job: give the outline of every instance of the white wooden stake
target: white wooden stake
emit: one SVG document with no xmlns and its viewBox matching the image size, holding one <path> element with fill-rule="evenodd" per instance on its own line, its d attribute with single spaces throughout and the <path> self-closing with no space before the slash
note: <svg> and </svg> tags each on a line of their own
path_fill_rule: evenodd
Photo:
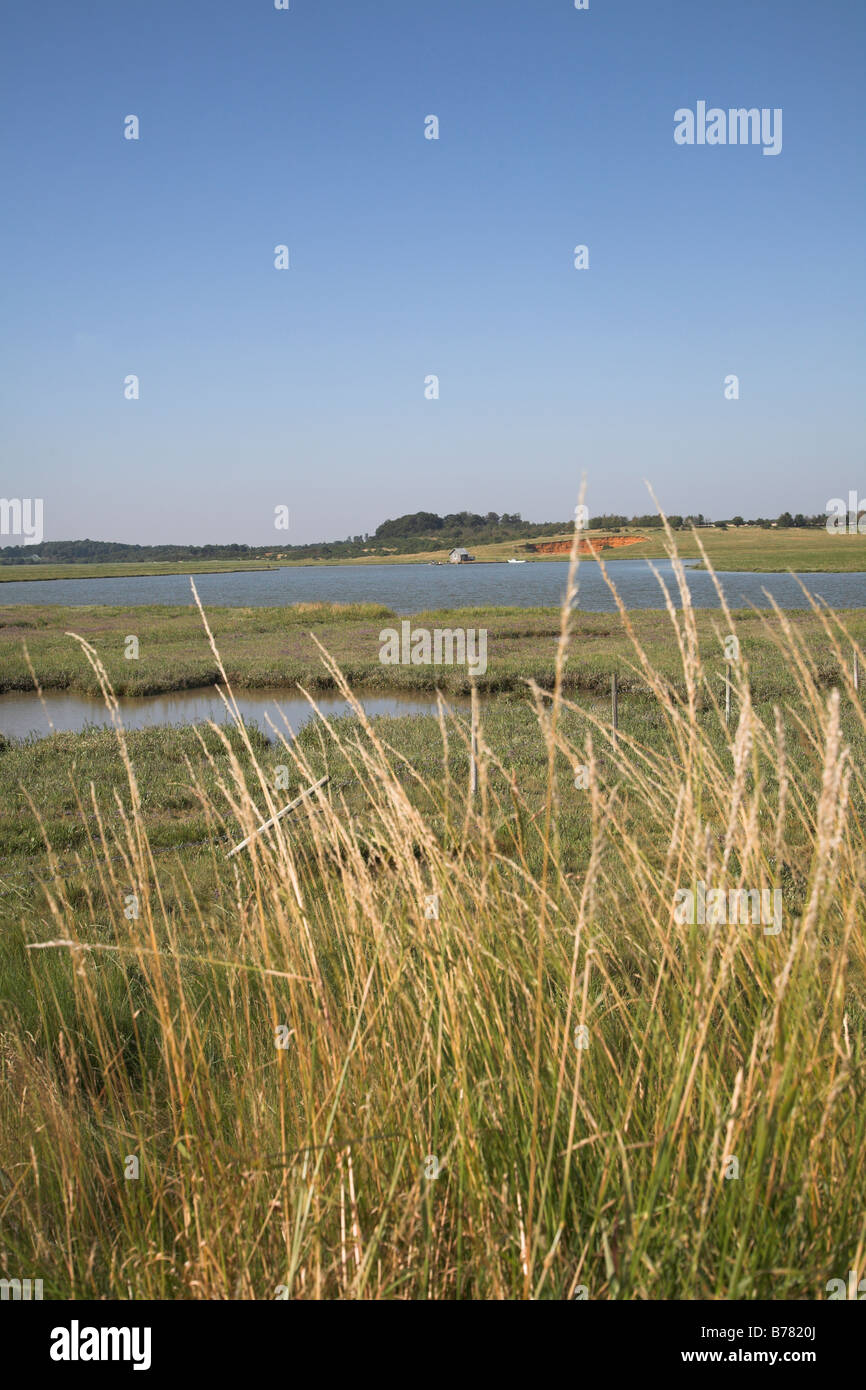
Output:
<svg viewBox="0 0 866 1390">
<path fill-rule="evenodd" d="M 329 776 L 325 775 L 314 784 L 302 792 L 298 797 L 259 827 L 250 835 L 230 851 L 226 857 L 231 858 L 247 845 L 257 836 L 280 820 L 299 805 L 304 799 L 329 781 Z"/>
<path fill-rule="evenodd" d="M 730 722 L 731 706 L 731 686 L 730 667 L 726 665 L 725 674 L 725 722 L 727 726 Z"/>
<path fill-rule="evenodd" d="M 478 701 L 477 690 L 473 682 L 471 693 L 471 738 L 470 761 L 470 794 L 473 798 L 477 794 L 478 778 L 477 756 L 478 742 Z"/>
</svg>

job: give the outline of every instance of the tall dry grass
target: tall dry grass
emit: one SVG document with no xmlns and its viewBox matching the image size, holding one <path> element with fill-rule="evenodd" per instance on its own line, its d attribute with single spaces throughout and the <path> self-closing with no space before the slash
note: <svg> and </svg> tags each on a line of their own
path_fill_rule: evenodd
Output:
<svg viewBox="0 0 866 1390">
<path fill-rule="evenodd" d="M 181 915 L 167 901 L 164 864 L 152 853 L 132 758 L 111 819 L 98 813 L 85 913 L 57 862 L 45 889 L 49 926 L 26 954 L 26 979 L 38 1002 L 40 1027 L 23 1029 L 9 1009 L 3 1025 L 2 1221 L 5 1273 L 43 1277 L 52 1296 L 162 1298 L 811 1298 L 866 1259 L 863 1042 L 864 952 L 862 777 L 842 727 L 866 727 L 853 687 L 826 693 L 789 617 L 772 611 L 765 620 L 790 665 L 791 700 L 766 718 L 753 706 L 746 663 L 733 664 L 735 722 L 727 728 L 719 698 L 724 640 L 736 627 L 723 606 L 716 660 L 701 655 L 684 572 L 677 566 L 679 609 L 665 596 L 681 657 L 682 681 L 664 680 L 632 632 L 635 670 L 653 693 L 665 735 L 660 744 L 620 730 L 561 694 L 579 578 L 576 538 L 553 691 L 529 691 L 548 752 L 544 794 L 539 800 L 479 731 L 479 793 L 453 781 L 448 745 L 469 742 L 468 722 L 441 707 L 442 776 L 424 780 L 355 702 L 356 725 L 319 723 L 318 753 L 276 730 L 298 786 L 312 785 L 338 753 L 366 794 L 359 814 L 333 781 L 230 861 L 220 834 L 241 841 L 286 801 L 237 718 L 244 752 L 220 730 L 220 752 L 206 751 L 221 793 L 199 795 L 212 831 L 211 870 L 220 911 L 201 903 Z M 784 889 L 784 927 L 678 924 L 675 893 L 702 881 L 732 889 Z M 563 868 L 561 807 L 576 796 L 589 799 L 589 830 L 578 875 Z M 846 665 L 849 639 L 829 612 L 824 631 Z M 95 649 L 86 651 L 111 707 L 113 697 Z M 353 695 L 324 650 L 321 657 L 349 701 Z M 574 765 L 590 768 L 586 790 L 573 787 Z M 140 1160 L 140 1177 L 124 1177 L 129 1157 Z"/>
</svg>

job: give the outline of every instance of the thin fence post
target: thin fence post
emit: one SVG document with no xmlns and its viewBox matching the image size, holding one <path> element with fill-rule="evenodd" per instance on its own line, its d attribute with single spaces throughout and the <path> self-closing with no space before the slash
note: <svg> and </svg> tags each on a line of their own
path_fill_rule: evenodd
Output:
<svg viewBox="0 0 866 1390">
<path fill-rule="evenodd" d="M 616 743 L 616 733 L 618 729 L 618 692 L 617 675 L 613 672 L 611 680 L 612 725 L 614 733 L 613 743 Z"/>
<path fill-rule="evenodd" d="M 478 778 L 477 758 L 478 740 L 478 700 L 477 689 L 473 681 L 471 689 L 471 737 L 470 760 L 470 795 L 474 798 L 477 792 Z"/>
<path fill-rule="evenodd" d="M 325 775 L 312 785 L 304 790 L 292 802 L 262 824 L 241 842 L 228 852 L 227 858 L 231 858 L 255 839 L 261 833 L 279 822 L 285 816 L 298 807 L 311 794 L 329 782 L 329 775 Z"/>
<path fill-rule="evenodd" d="M 859 662 L 857 649 L 855 647 L 853 654 L 853 683 L 855 692 L 859 692 Z"/>
<path fill-rule="evenodd" d="M 725 722 L 727 726 L 730 722 L 731 706 L 731 685 L 730 666 L 726 666 L 725 671 Z"/>
</svg>

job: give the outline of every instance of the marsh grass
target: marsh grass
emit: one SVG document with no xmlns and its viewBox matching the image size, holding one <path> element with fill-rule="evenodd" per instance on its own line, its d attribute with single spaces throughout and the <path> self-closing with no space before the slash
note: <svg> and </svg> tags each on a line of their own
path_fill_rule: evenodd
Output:
<svg viewBox="0 0 866 1390">
<path fill-rule="evenodd" d="M 295 739 L 281 729 L 184 730 L 181 824 L 156 807 L 136 760 L 137 741 L 116 724 L 114 786 L 70 784 L 77 838 L 57 847 L 47 824 L 42 895 L 4 935 L 0 1197 L 4 1274 L 32 1274 L 52 1297 L 269 1298 L 559 1298 L 812 1298 L 866 1258 L 864 959 L 863 711 L 846 676 L 850 639 L 830 613 L 815 609 L 827 651 L 836 651 L 841 687 L 827 691 L 813 649 L 782 612 L 762 620 L 788 674 L 789 694 L 775 705 L 756 702 L 747 661 L 733 667 L 735 723 L 726 728 L 719 700 L 724 634 L 737 631 L 732 614 L 718 613 L 717 654 L 708 660 L 680 570 L 681 611 L 667 611 L 680 662 L 676 678 L 658 671 L 625 610 L 620 613 L 636 685 L 648 693 L 614 738 L 601 700 L 576 702 L 563 689 L 577 614 L 566 604 L 552 654 L 552 685 L 481 716 L 478 796 L 468 795 L 468 721 L 441 704 L 439 721 L 370 721 L 326 649 L 322 669 L 355 709 L 354 720 L 318 720 Z M 701 880 L 731 888 L 784 888 L 784 928 L 678 925 L 674 895 Z M 332 781 L 232 861 L 226 851 L 327 770 Z M 110 709 L 117 706 L 96 649 L 82 645 Z M 177 852 L 185 823 L 196 835 L 195 857 Z M 230 707 L 231 689 L 213 641 L 211 657 Z M 290 787 L 275 791 L 274 761 L 291 769 Z M 590 767 L 589 788 L 574 789 L 574 766 Z M 140 1178 L 124 1178 L 127 1155 L 140 1159 Z M 31 823 L 46 819 L 30 793 Z"/>
<path fill-rule="evenodd" d="M 120 696 L 141 696 L 213 686 L 221 675 L 195 607 L 72 607 L 4 606 L 0 612 L 0 693 L 33 690 L 35 672 L 43 691 L 73 691 L 100 696 L 97 674 L 69 639 L 72 630 L 96 648 L 113 690 Z M 323 644 L 356 692 L 442 692 L 452 698 L 469 694 L 472 683 L 465 665 L 382 665 L 379 635 L 384 628 L 400 627 L 401 618 L 383 605 L 294 604 L 270 608 L 217 608 L 208 610 L 223 670 L 234 690 L 304 687 L 312 692 L 336 691 L 336 681 L 321 660 L 318 643 Z M 429 611 L 412 615 L 412 627 L 487 630 L 488 670 L 474 682 L 480 694 L 526 694 L 528 679 L 553 690 L 560 625 L 555 608 L 473 608 Z M 559 678 L 562 693 L 583 698 L 608 692 L 612 669 L 618 672 L 622 693 L 636 695 L 650 692 L 641 670 L 632 670 L 634 646 L 616 613 L 577 612 L 572 613 L 567 658 Z M 786 653 L 777 646 L 761 612 L 739 609 L 734 615 L 742 650 L 750 664 L 754 700 L 785 699 L 790 683 Z M 654 670 L 684 694 L 682 656 L 668 616 L 662 608 L 630 612 L 631 633 L 651 656 Z M 839 659 L 827 642 L 818 614 L 799 609 L 793 621 L 815 654 L 815 679 L 826 690 L 844 680 Z M 709 609 L 692 611 L 708 676 L 718 667 L 718 611 Z M 866 646 L 866 609 L 846 611 L 843 619 L 853 639 Z M 131 632 L 141 640 L 138 660 L 125 659 L 126 636 Z M 850 667 L 851 651 L 843 651 L 840 659 Z"/>
</svg>

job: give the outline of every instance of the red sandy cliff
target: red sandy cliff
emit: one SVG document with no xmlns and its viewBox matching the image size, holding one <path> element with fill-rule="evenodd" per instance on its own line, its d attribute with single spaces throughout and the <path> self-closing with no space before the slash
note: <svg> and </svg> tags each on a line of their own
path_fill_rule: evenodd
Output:
<svg viewBox="0 0 866 1390">
<path fill-rule="evenodd" d="M 646 538 L 639 535 L 630 535 L 626 536 L 615 536 L 581 539 L 579 543 L 579 551 L 583 554 L 592 554 L 604 549 L 627 546 L 643 542 Z M 526 547 L 527 551 L 543 554 L 570 553 L 572 540 L 562 540 L 536 543 L 527 543 Z"/>
</svg>

